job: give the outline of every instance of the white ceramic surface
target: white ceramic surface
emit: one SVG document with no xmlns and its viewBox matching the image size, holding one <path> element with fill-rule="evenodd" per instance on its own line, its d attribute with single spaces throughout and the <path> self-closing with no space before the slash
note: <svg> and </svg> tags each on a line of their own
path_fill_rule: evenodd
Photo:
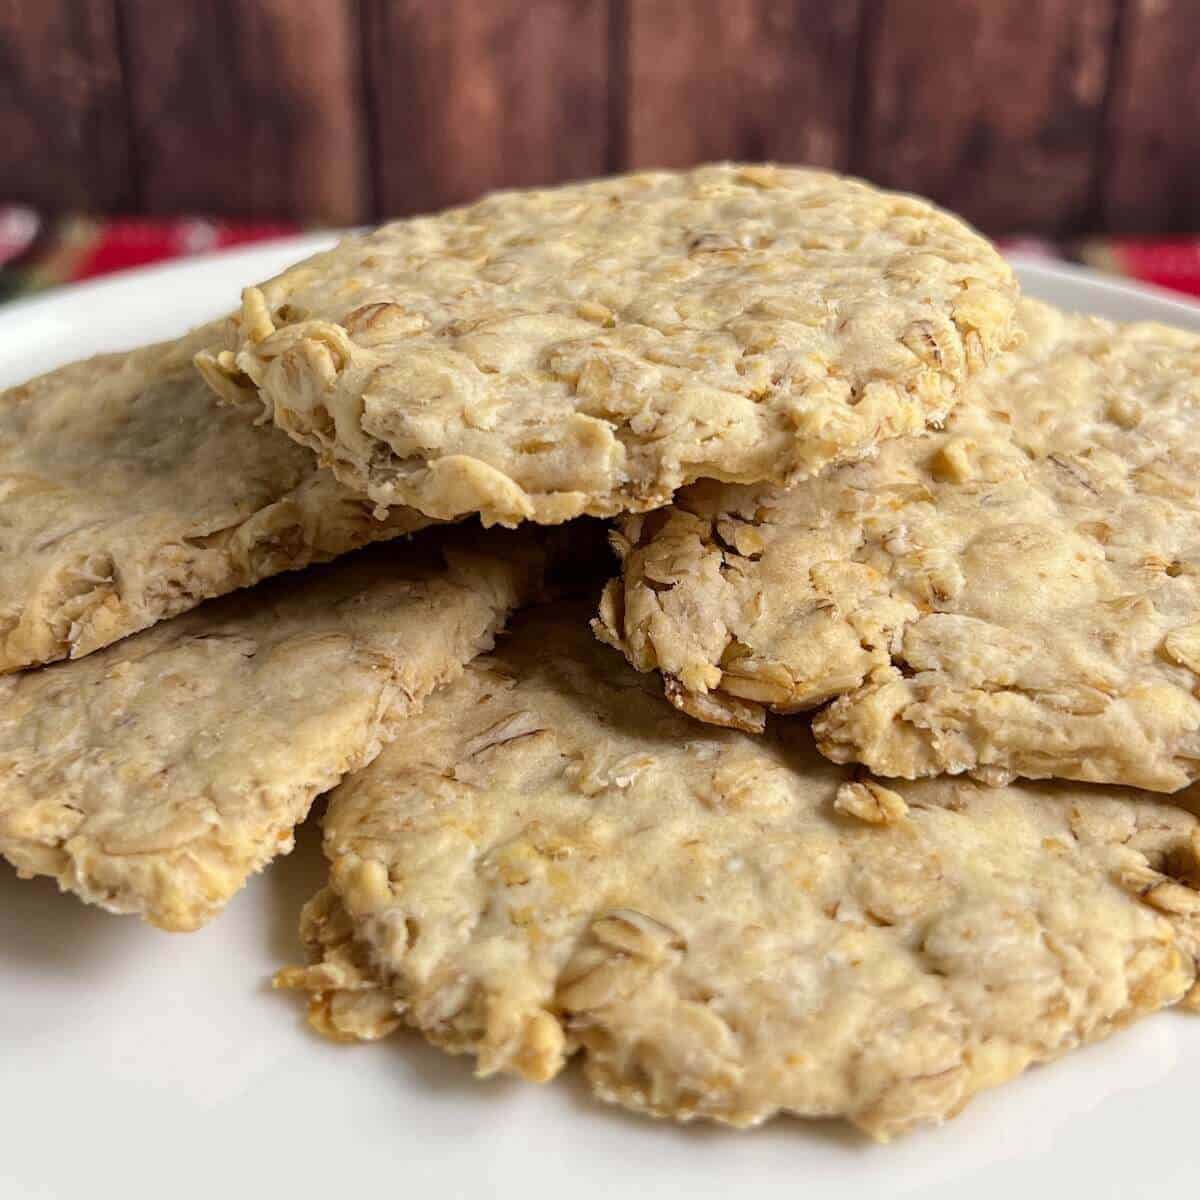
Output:
<svg viewBox="0 0 1200 1200">
<path fill-rule="evenodd" d="M 374 1046 L 334 1046 L 307 1032 L 297 998 L 269 991 L 271 972 L 300 953 L 295 932 L 298 909 L 323 876 L 316 830 L 310 820 L 294 854 L 251 883 L 219 920 L 197 934 L 172 936 L 83 906 L 44 880 L 23 883 L 0 863 L 0 1198 L 207 1200 L 280 1195 L 290 1200 L 371 1197 L 508 1196 L 589 1200 L 613 1196 L 859 1199 L 869 1197 L 990 1198 L 1188 1196 L 1200 1191 L 1200 1152 L 1193 1127 L 1200 1065 L 1200 1018 L 1167 1013 L 977 1099 L 957 1120 L 886 1147 L 868 1144 L 839 1124 L 778 1120 L 752 1133 L 656 1124 L 595 1103 L 575 1076 L 542 1089 L 509 1081 L 474 1082 L 466 1065 L 403 1035 Z M 164 337 L 234 306 L 239 288 L 328 243 L 322 235 L 146 270 L 0 308 L 0 384 L 10 384 L 68 359 Z M 1066 307 L 1125 318 L 1154 317 L 1200 329 L 1200 309 L 1077 270 L 1024 261 L 1020 270 L 1027 290 Z"/>
</svg>

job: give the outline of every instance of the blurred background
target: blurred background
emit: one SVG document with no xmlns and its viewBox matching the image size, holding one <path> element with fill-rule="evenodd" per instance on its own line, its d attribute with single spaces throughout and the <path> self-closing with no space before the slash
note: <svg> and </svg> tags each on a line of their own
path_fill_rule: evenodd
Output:
<svg viewBox="0 0 1200 1200">
<path fill-rule="evenodd" d="M 731 158 L 822 164 L 933 197 L 997 236 L 1200 230 L 1200 0 L 0 0 L 0 205 L 23 205 L 36 214 L 202 214 L 214 218 L 342 225 L 441 207 L 496 187 L 553 182 L 642 166 Z"/>
</svg>

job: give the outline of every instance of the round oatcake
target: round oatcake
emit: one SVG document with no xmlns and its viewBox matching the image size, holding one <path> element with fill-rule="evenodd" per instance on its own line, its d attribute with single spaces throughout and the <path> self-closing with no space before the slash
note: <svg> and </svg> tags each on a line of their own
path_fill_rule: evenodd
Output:
<svg viewBox="0 0 1200 1200">
<path fill-rule="evenodd" d="M 437 530 L 402 548 L 384 545 L 214 600 L 82 658 L 0 678 L 0 854 L 24 876 L 51 875 L 62 889 L 112 912 L 137 914 L 165 930 L 192 931 L 214 917 L 252 875 L 292 846 L 292 832 L 317 796 L 371 760 L 428 696 L 488 647 L 512 610 L 541 592 L 543 572 L 554 564 L 541 538 L 457 528 Z"/>
<path fill-rule="evenodd" d="M 1200 777 L 1200 335 L 1151 324 L 1120 326 L 1024 300 L 1019 315 L 1025 343 L 971 384 L 941 432 L 889 441 L 873 458 L 836 469 L 791 490 L 697 484 L 661 513 L 627 519 L 617 540 L 625 567 L 606 592 L 597 631 L 642 670 L 660 670 L 672 701 L 701 720 L 760 730 L 767 710 L 788 713 L 832 702 L 816 719 L 817 744 L 831 759 L 862 762 L 879 774 L 909 778 L 970 771 L 987 780 L 1052 776 L 1173 791 Z"/>
<path fill-rule="evenodd" d="M 396 222 L 308 260 L 244 294 L 239 353 L 224 353 L 208 372 L 210 382 L 257 385 L 278 426 L 316 450 L 343 482 L 384 506 L 404 504 L 446 520 L 477 511 L 487 523 L 560 522 L 584 514 L 603 516 L 661 506 L 680 485 L 705 476 L 740 482 L 792 482 L 946 415 L 962 382 L 1009 343 L 1017 284 L 994 248 L 955 218 L 922 201 L 824 172 L 768 166 L 719 165 L 678 173 L 645 173 L 543 190 L 503 193 L 439 215 Z"/>
<path fill-rule="evenodd" d="M 193 354 L 220 352 L 228 322 L 218 322 L 173 341 L 130 352 L 98 356 L 60 368 L 0 394 L 0 674 L 68 657 L 78 658 L 223 594 L 380 540 L 411 533 L 431 523 L 424 515 L 398 506 L 381 522 L 368 501 L 338 483 L 309 453 L 245 408 L 219 404 L 191 365 Z"/>
<path fill-rule="evenodd" d="M 976 1092 L 1171 1002 L 1198 997 L 1200 824 L 1189 809 L 1145 793 L 1052 783 L 992 788 L 948 777 L 890 787 L 820 758 L 804 740 L 705 727 L 670 708 L 650 681 L 587 635 L 583 611 L 561 606 L 519 615 L 510 638 L 428 702 L 400 739 L 334 793 L 324 824 L 331 883 L 304 912 L 312 966 L 284 971 L 278 982 L 311 991 L 313 1023 L 334 1036 L 376 1037 L 405 1022 L 448 1050 L 475 1054 L 479 1070 L 550 1079 L 576 1051 L 600 1096 L 655 1115 L 751 1124 L 782 1111 L 809 1117 L 844 1116 L 881 1139 L 955 1113 Z"/>
</svg>

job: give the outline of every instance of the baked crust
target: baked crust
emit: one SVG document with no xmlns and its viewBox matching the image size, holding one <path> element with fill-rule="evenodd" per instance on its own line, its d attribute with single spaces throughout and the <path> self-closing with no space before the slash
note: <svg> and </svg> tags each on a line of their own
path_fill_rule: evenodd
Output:
<svg viewBox="0 0 1200 1200">
<path fill-rule="evenodd" d="M 52 875 L 62 888 L 113 912 L 138 914 L 166 930 L 192 930 L 213 917 L 254 871 L 292 847 L 292 833 L 315 797 L 370 761 L 430 692 L 458 674 L 468 660 L 488 647 L 512 608 L 531 597 L 541 580 L 542 552 L 520 536 L 486 538 L 466 529 L 431 532 L 405 548 L 383 546 L 204 605 L 82 659 L 0 679 L 0 851 L 23 875 Z"/>
<path fill-rule="evenodd" d="M 217 352 L 229 330 L 219 322 L 172 342 L 79 362 L 0 393 L 0 673 L 68 657 L 77 658 L 212 598 L 284 571 L 331 558 L 372 541 L 407 534 L 430 523 L 423 515 L 398 507 L 380 521 L 369 502 L 347 491 L 302 448 L 258 419 L 252 409 L 218 405 L 190 363 L 196 351 Z"/>
<path fill-rule="evenodd" d="M 1017 289 L 1011 271 L 991 245 L 956 219 L 922 201 L 824 172 L 783 167 L 720 165 L 679 173 L 644 173 L 556 188 L 495 194 L 472 206 L 396 223 L 346 241 L 244 294 L 239 351 L 216 364 L 238 388 L 249 375 L 281 428 L 316 451 L 344 483 L 385 506 L 404 503 L 440 519 L 478 512 L 486 523 L 561 522 L 583 514 L 603 516 L 658 507 L 690 479 L 790 482 L 946 415 L 962 382 L 1008 344 Z"/>
<path fill-rule="evenodd" d="M 995 788 L 951 778 L 890 786 L 821 759 L 800 735 L 755 737 L 698 725 L 663 702 L 653 684 L 587 636 L 577 608 L 522 613 L 501 645 L 425 706 L 404 737 L 333 793 L 324 822 L 331 881 L 302 917 L 312 965 L 282 971 L 278 984 L 310 991 L 313 1024 L 336 1037 L 374 1038 L 404 1023 L 447 1050 L 475 1055 L 478 1070 L 549 1080 L 576 1051 L 598 1095 L 653 1115 L 751 1125 L 781 1111 L 809 1117 L 844 1116 L 879 1139 L 955 1114 L 973 1093 L 1194 992 L 1200 945 L 1200 824 L 1193 812 L 1146 793 L 1047 783 Z"/>
<path fill-rule="evenodd" d="M 884 775 L 908 778 L 970 771 L 987 780 L 1052 776 L 1173 791 L 1200 777 L 1200 336 L 1156 324 L 1116 325 L 1094 318 L 1068 317 L 1032 300 L 1021 302 L 1024 345 L 969 387 L 942 431 L 888 442 L 870 459 L 830 471 L 789 491 L 701 483 L 687 490 L 668 511 L 625 519 L 616 541 L 624 571 L 606 590 L 596 631 L 641 670 L 661 670 L 671 701 L 701 720 L 761 730 L 767 711 L 790 713 L 831 702 L 815 720 L 819 747 L 837 761 L 857 761 Z"/>
</svg>

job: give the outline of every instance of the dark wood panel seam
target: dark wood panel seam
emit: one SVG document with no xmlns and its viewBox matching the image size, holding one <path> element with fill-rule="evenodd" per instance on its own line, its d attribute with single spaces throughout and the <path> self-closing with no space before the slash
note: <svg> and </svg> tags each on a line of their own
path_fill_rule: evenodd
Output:
<svg viewBox="0 0 1200 1200">
<path fill-rule="evenodd" d="M 1104 91 L 1099 114 L 1099 129 L 1088 198 L 1087 209 L 1078 232 L 1103 228 L 1106 202 L 1111 175 L 1112 152 L 1116 141 L 1113 125 L 1115 104 L 1125 65 L 1125 54 L 1130 50 L 1129 39 L 1132 33 L 1131 0 L 1114 0 L 1114 11 L 1109 44 L 1108 65 Z"/>
<path fill-rule="evenodd" d="M 631 101 L 629 60 L 630 52 L 630 27 L 631 17 L 628 0 L 608 0 L 607 133 L 605 169 L 610 174 L 627 169 L 629 162 L 629 113 Z"/>
<path fill-rule="evenodd" d="M 383 210 L 382 160 L 379 103 L 373 56 L 370 50 L 372 27 L 369 0 L 355 0 L 355 5 L 359 70 L 359 91 L 363 136 L 366 213 L 359 215 L 371 223 L 377 223 L 389 216 Z"/>
<path fill-rule="evenodd" d="M 112 6 L 123 102 L 127 132 L 128 162 L 129 177 L 124 193 L 126 206 L 133 212 L 144 212 L 145 201 L 144 160 L 134 101 L 132 60 L 128 29 L 128 16 L 125 5 L 119 0 L 112 0 Z"/>
<path fill-rule="evenodd" d="M 870 110 L 870 73 L 873 60 L 877 32 L 881 25 L 880 0 L 861 0 L 859 8 L 858 31 L 856 41 L 853 88 L 850 109 L 850 125 L 846 141 L 844 160 L 839 168 L 851 174 L 859 174 L 864 165 L 868 115 Z"/>
</svg>

